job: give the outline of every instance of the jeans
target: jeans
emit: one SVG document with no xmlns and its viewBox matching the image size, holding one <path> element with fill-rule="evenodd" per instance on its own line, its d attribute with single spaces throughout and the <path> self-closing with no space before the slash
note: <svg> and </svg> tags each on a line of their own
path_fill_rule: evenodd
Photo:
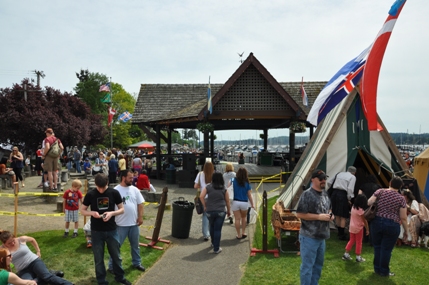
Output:
<svg viewBox="0 0 429 285">
<path fill-rule="evenodd" d="M 57 276 L 52 274 L 46 267 L 46 266 L 42 260 L 39 258 L 32 262 L 24 269 L 18 272 L 18 276 L 22 279 L 31 280 L 37 278 L 39 283 L 43 282 L 48 284 L 57 285 L 72 285 L 72 283 Z"/>
<path fill-rule="evenodd" d="M 67 163 L 67 169 L 70 171 L 72 167 L 72 162 L 70 159 Z"/>
<path fill-rule="evenodd" d="M 120 254 L 120 244 L 118 235 L 117 230 L 111 231 L 96 231 L 92 230 L 91 233 L 92 243 L 92 247 L 94 258 L 95 270 L 97 282 L 100 285 L 107 285 L 108 283 L 105 278 L 106 278 L 106 270 L 104 262 L 104 249 L 107 244 L 108 253 L 112 259 L 112 268 L 114 272 L 116 282 L 124 280 L 124 271 L 122 267 L 122 260 Z"/>
<path fill-rule="evenodd" d="M 119 238 L 120 245 L 123 246 L 122 245 L 127 237 L 130 243 L 132 260 L 132 265 L 135 267 L 141 265 L 141 261 L 139 245 L 139 228 L 136 224 L 135 226 L 126 226 L 128 227 L 117 226 L 117 230 Z M 112 258 L 110 257 L 109 259 L 108 268 L 112 270 Z"/>
<path fill-rule="evenodd" d="M 208 211 L 210 212 L 206 212 L 207 217 L 209 221 L 209 225 L 211 241 L 212 242 L 214 251 L 218 251 L 220 246 L 221 233 L 226 213 L 223 211 Z"/>
<path fill-rule="evenodd" d="M 210 237 L 209 225 L 209 221 L 206 212 L 203 212 L 202 219 L 202 231 L 203 237 L 207 238 Z"/>
<path fill-rule="evenodd" d="M 75 160 L 74 162 L 76 166 L 76 171 L 77 173 L 81 173 L 81 169 L 80 160 Z"/>
<path fill-rule="evenodd" d="M 400 232 L 400 225 L 392 220 L 376 216 L 374 220 L 371 222 L 371 226 L 370 230 L 372 239 L 372 243 L 374 248 L 374 259 L 373 264 L 375 273 L 379 274 L 383 276 L 387 276 L 390 272 L 389 263 L 390 263 L 391 255 L 393 249 Z"/>
<path fill-rule="evenodd" d="M 301 257 L 302 262 L 300 268 L 300 277 L 301 285 L 317 285 L 320 278 L 323 265 L 324 261 L 324 255 L 326 246 L 324 239 L 315 239 L 301 235 L 299 236 Z"/>
</svg>

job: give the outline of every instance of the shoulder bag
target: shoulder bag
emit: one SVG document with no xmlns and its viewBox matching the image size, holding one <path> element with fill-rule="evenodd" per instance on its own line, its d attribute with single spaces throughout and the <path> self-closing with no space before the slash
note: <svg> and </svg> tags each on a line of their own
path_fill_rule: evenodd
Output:
<svg viewBox="0 0 429 285">
<path fill-rule="evenodd" d="M 336 178 L 339 173 L 338 172 L 335 176 L 333 181 L 330 187 L 327 192 L 329 198 L 330 197 L 331 197 L 333 193 L 334 189 L 333 187 L 334 187 L 335 182 Z"/>
<path fill-rule="evenodd" d="M 377 212 L 378 206 L 378 201 L 384 191 L 385 190 L 382 190 L 377 198 L 372 205 L 367 208 L 364 212 L 364 216 L 367 221 L 372 221 L 375 217 Z"/>
<path fill-rule="evenodd" d="M 197 191 L 196 196 L 194 199 L 195 207 L 195 209 L 198 215 L 202 214 L 204 212 L 204 208 L 201 202 L 200 197 L 201 189 L 200 187 Z M 203 172 L 201 172 L 197 175 L 199 175 L 199 184 L 201 188 L 201 174 Z"/>
</svg>

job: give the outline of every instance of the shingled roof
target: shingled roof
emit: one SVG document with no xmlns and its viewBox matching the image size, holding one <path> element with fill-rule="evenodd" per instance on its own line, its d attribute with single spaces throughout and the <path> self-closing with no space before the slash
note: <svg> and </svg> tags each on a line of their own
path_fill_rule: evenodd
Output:
<svg viewBox="0 0 429 285">
<path fill-rule="evenodd" d="M 233 74 L 225 84 L 211 84 L 213 108 L 213 113 L 208 116 L 208 120 L 215 126 L 215 130 L 236 129 L 258 129 L 282 127 L 288 127 L 289 120 L 305 120 L 311 108 L 303 106 L 300 91 L 301 82 L 277 82 L 268 71 L 251 53 L 248 57 Z M 157 124 L 170 126 L 170 128 L 195 128 L 197 124 L 203 120 L 207 114 L 207 84 L 142 84 L 140 90 L 132 120 L 133 124 L 141 124 L 153 127 Z M 309 99 L 310 107 L 327 82 L 304 82 L 304 86 Z"/>
</svg>

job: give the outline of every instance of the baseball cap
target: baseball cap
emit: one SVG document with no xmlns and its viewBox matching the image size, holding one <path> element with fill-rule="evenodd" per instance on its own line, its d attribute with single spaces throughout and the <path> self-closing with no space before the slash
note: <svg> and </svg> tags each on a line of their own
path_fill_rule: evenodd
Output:
<svg viewBox="0 0 429 285">
<path fill-rule="evenodd" d="M 311 177 L 312 179 L 317 177 L 318 179 L 319 177 L 319 180 L 327 179 L 327 176 L 323 170 L 317 169 L 312 172 Z"/>
</svg>

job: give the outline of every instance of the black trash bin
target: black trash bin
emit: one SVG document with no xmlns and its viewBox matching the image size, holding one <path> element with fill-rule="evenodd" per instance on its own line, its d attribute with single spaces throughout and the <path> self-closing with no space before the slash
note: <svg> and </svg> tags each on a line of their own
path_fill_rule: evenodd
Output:
<svg viewBox="0 0 429 285">
<path fill-rule="evenodd" d="M 176 170 L 174 169 L 167 169 L 166 172 L 166 183 L 169 184 L 175 184 L 176 182 Z"/>
<path fill-rule="evenodd" d="M 178 238 L 184 239 L 189 237 L 190 230 L 191 226 L 193 211 L 195 206 L 193 202 L 185 201 L 183 197 L 180 197 L 178 201 L 173 202 L 172 207 L 173 207 L 172 220 L 172 236 Z"/>
</svg>

